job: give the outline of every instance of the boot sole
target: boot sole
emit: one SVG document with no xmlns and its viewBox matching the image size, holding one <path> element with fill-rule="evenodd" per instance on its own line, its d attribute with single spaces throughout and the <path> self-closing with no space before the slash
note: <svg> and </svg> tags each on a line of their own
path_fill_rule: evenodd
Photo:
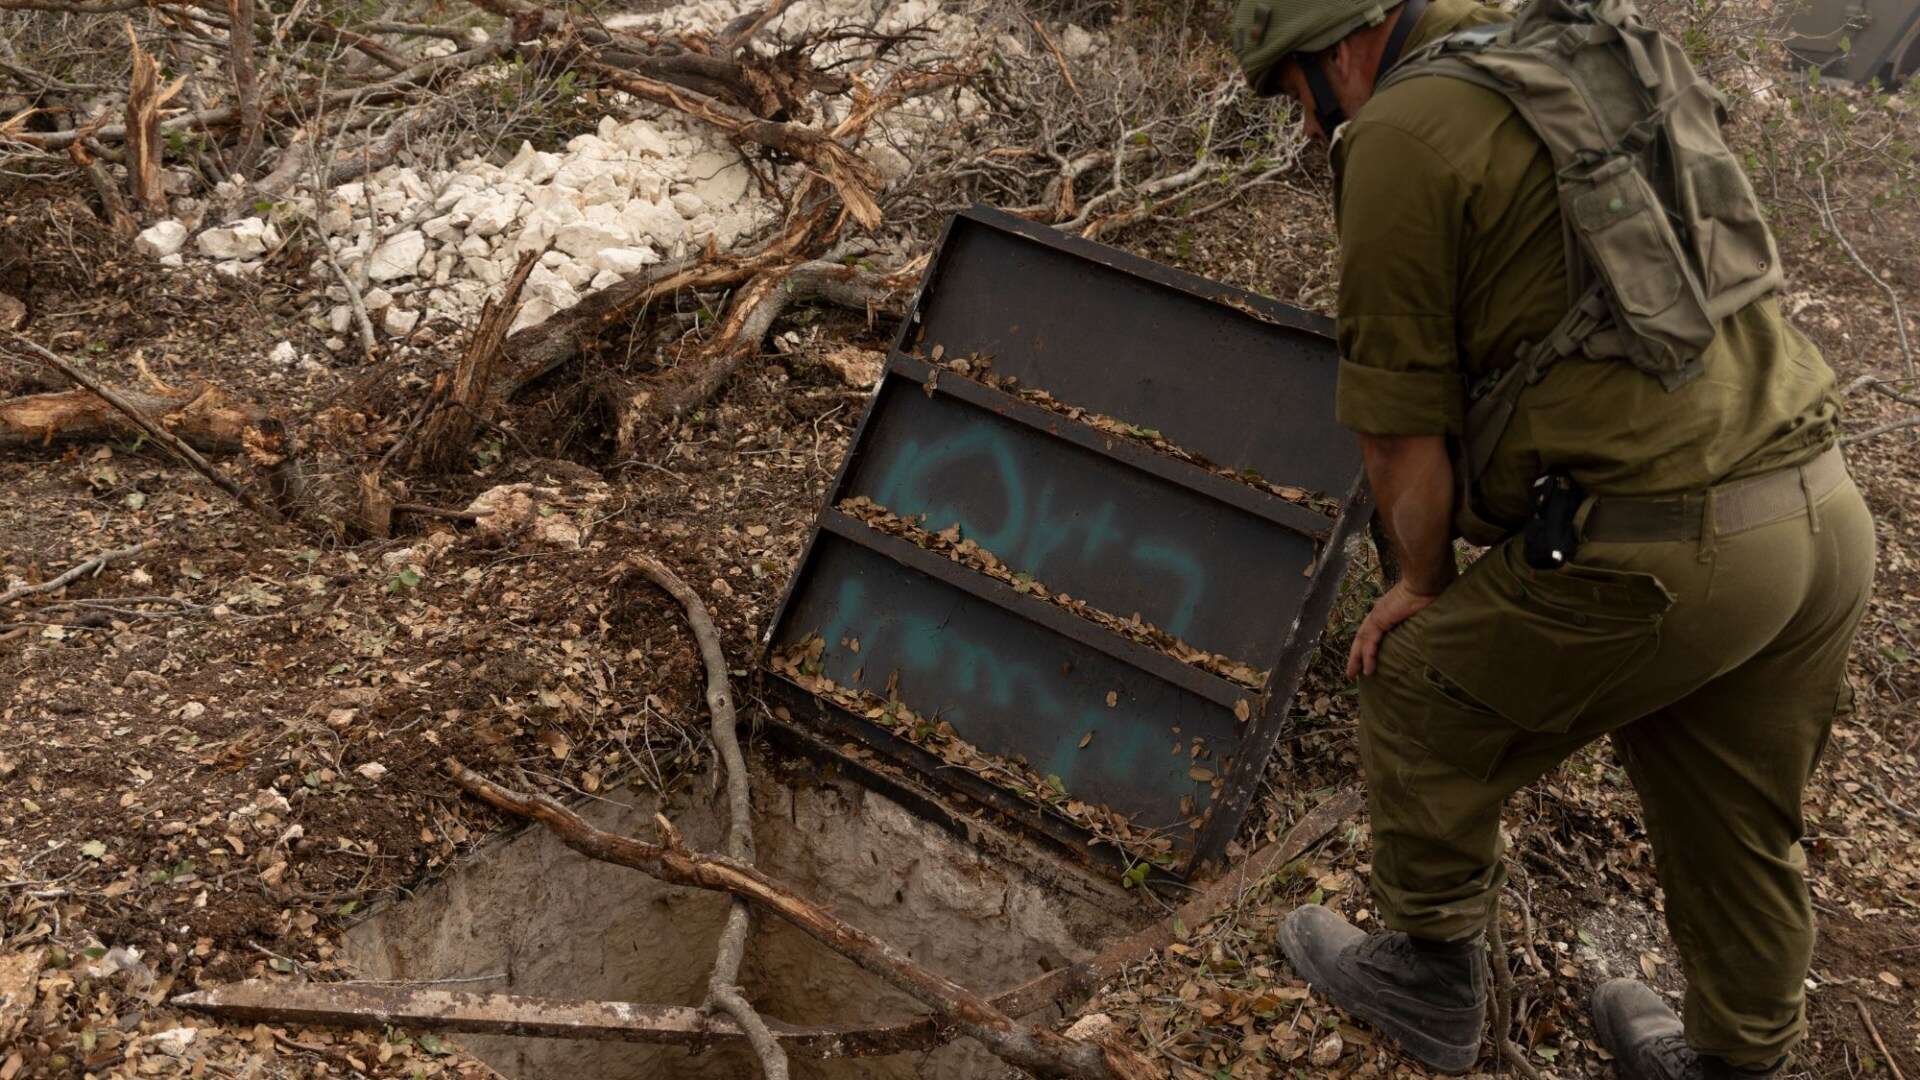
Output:
<svg viewBox="0 0 1920 1080">
<path fill-rule="evenodd" d="M 1394 1040 L 1404 1052 L 1428 1067 L 1450 1075 L 1466 1073 L 1479 1060 L 1481 1041 L 1478 1037 L 1469 1046 L 1444 1042 L 1378 1009 L 1365 1000 L 1342 993 L 1330 978 L 1308 959 L 1308 951 L 1295 939 L 1290 925 L 1283 921 L 1277 936 L 1291 965 L 1318 992 L 1346 1012 L 1365 1021 Z"/>
</svg>

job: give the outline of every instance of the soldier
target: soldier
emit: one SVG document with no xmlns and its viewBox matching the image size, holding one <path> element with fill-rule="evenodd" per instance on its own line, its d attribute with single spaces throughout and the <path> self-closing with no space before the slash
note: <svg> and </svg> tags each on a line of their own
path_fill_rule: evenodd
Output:
<svg viewBox="0 0 1920 1080">
<path fill-rule="evenodd" d="M 1357 630 L 1347 673 L 1359 681 L 1360 739 L 1374 846 L 1371 885 L 1386 932 L 1368 935 L 1321 906 L 1296 909 L 1279 932 L 1288 961 L 1312 986 L 1434 1068 L 1462 1072 L 1476 1061 L 1485 1015 L 1484 930 L 1504 879 L 1499 815 L 1505 798 L 1606 734 L 1639 795 L 1687 985 L 1682 1020 L 1644 984 L 1617 978 L 1592 995 L 1596 1033 L 1624 1078 L 1773 1077 L 1805 1032 L 1803 985 L 1815 937 L 1801 847 L 1803 787 L 1846 700 L 1845 657 L 1870 589 L 1875 554 L 1871 519 L 1837 449 L 1833 372 L 1777 309 L 1778 255 L 1749 183 L 1721 137 L 1722 104 L 1674 44 L 1644 25 L 1627 0 L 1535 0 L 1516 18 L 1469 0 L 1239 0 L 1233 45 L 1256 92 L 1295 97 L 1310 135 L 1331 140 L 1340 246 L 1338 417 L 1358 434 L 1379 514 L 1402 572 Z M 1457 534 L 1490 549 L 1458 574 L 1452 541 Z"/>
</svg>

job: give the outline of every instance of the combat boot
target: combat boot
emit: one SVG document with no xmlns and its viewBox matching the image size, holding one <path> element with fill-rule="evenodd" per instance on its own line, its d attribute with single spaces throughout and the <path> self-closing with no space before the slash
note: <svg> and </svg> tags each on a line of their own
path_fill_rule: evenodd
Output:
<svg viewBox="0 0 1920 1080">
<path fill-rule="evenodd" d="M 1741 1070 L 1717 1057 L 1701 1055 L 1687 1044 L 1681 1019 L 1648 987 L 1636 980 L 1621 978 L 1601 983 L 1592 996 L 1592 1012 L 1598 1041 L 1615 1059 L 1616 1074 L 1623 1080 L 1768 1080 L 1784 1075 L 1779 1065 L 1759 1070 Z"/>
<path fill-rule="evenodd" d="M 1397 932 L 1368 935 L 1323 906 L 1305 905 L 1291 912 L 1279 931 L 1278 942 L 1296 973 L 1330 1001 L 1393 1038 L 1408 1054 L 1434 1069 L 1450 1073 L 1466 1072 L 1477 1060 L 1485 1021 L 1486 987 L 1481 938 L 1455 943 L 1428 942 Z"/>
</svg>

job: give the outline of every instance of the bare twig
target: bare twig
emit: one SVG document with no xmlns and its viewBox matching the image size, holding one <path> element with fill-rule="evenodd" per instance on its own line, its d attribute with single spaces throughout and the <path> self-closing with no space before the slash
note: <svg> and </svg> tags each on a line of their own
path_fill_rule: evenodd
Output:
<svg viewBox="0 0 1920 1080">
<path fill-rule="evenodd" d="M 567 808 L 545 796 L 515 792 L 472 772 L 451 758 L 446 769 L 460 788 L 503 811 L 542 822 L 565 844 L 592 858 L 640 870 L 667 882 L 728 893 L 780 918 L 952 1021 L 1000 1058 L 1043 1077 L 1064 1080 L 1139 1080 L 1158 1075 L 1153 1066 L 1115 1040 L 1096 1045 L 1020 1024 L 974 992 L 921 966 L 896 948 L 841 919 L 758 870 L 729 859 L 688 851 L 669 824 L 664 825 L 665 843 L 650 843 L 598 830 Z"/>
<path fill-rule="evenodd" d="M 264 124 L 258 93 L 254 57 L 254 0 L 226 0 L 230 23 L 228 35 L 230 68 L 239 112 L 239 141 L 231 171 L 243 180 L 250 180 L 259 153 Z"/>
<path fill-rule="evenodd" d="M 1915 415 L 1878 425 L 1874 427 L 1845 435 L 1838 440 L 1842 446 L 1862 441 L 1884 434 L 1920 425 L 1920 415 Z"/>
<path fill-rule="evenodd" d="M 1853 1002 L 1874 1044 L 1895 1080 L 1906 1080 L 1897 1060 L 1889 1051 L 1880 1034 L 1869 1010 L 1864 1001 L 1856 997 Z"/>
<path fill-rule="evenodd" d="M 1897 291 L 1870 267 L 1839 226 L 1830 201 L 1823 162 L 1815 171 L 1820 197 L 1820 211 L 1827 229 L 1842 246 L 1856 266 L 1888 297 L 1907 375 L 1911 377 L 1916 376 L 1916 360 L 1908 338 L 1902 306 Z M 1822 145 L 1829 161 L 1832 153 L 1829 137 L 1822 130 Z"/>
<path fill-rule="evenodd" d="M 26 596 L 55 591 L 88 574 L 104 568 L 110 562 L 131 557 L 144 551 L 147 545 L 143 543 L 137 543 L 128 547 L 108 551 L 83 562 L 55 577 L 37 585 L 20 586 L 0 594 L 0 607 Z"/>
<path fill-rule="evenodd" d="M 352 276 L 347 274 L 337 261 L 324 238 L 317 246 L 321 256 L 342 284 L 359 334 L 364 359 L 372 359 L 378 348 L 375 333 L 360 290 Z"/>
<path fill-rule="evenodd" d="M 1527 1080 L 1544 1080 L 1541 1073 L 1526 1059 L 1525 1050 L 1510 1039 L 1513 1002 L 1515 991 L 1512 974 L 1508 967 L 1498 896 L 1496 895 L 1488 923 L 1487 935 L 1488 959 L 1495 986 L 1491 995 L 1493 1008 L 1492 1037 L 1498 1058 L 1513 1066 Z"/>
<path fill-rule="evenodd" d="M 698 645 L 707 676 L 705 697 L 711 714 L 711 737 L 724 770 L 729 814 L 726 855 L 743 865 L 752 866 L 755 856 L 746 768 L 737 735 L 736 718 L 724 654 L 712 616 L 697 593 L 667 567 L 646 554 L 631 554 L 628 562 L 682 605 Z M 746 998 L 737 982 L 750 926 L 750 910 L 746 902 L 736 896 L 731 905 L 708 984 L 708 1002 L 728 1012 L 754 1047 L 767 1080 L 787 1080 L 787 1057 L 763 1019 Z"/>
<path fill-rule="evenodd" d="M 152 438 L 249 509 L 275 524 L 284 520 L 280 513 L 257 496 L 220 473 L 197 452 L 174 434 L 153 421 L 133 405 L 64 359 L 19 334 L 9 334 L 13 346 L 33 354 L 76 384 L 94 393 L 124 415 Z"/>
</svg>

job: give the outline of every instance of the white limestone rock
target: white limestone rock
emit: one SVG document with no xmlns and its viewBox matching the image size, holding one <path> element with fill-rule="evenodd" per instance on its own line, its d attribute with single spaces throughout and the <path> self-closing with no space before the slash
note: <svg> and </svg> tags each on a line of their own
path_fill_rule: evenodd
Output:
<svg viewBox="0 0 1920 1080">
<path fill-rule="evenodd" d="M 595 252 L 586 260 L 589 266 L 602 273 L 613 273 L 618 277 L 633 273 L 660 260 L 659 256 L 652 248 L 640 247 L 609 247 Z"/>
<path fill-rule="evenodd" d="M 577 258 L 586 258 L 603 249 L 624 246 L 629 242 L 630 238 L 626 231 L 615 227 L 580 222 L 562 227 L 554 236 L 554 244 L 559 250 Z"/>
<path fill-rule="evenodd" d="M 674 208 L 683 218 L 690 219 L 698 217 L 706 208 L 704 200 L 698 195 L 690 191 L 683 191 L 672 195 L 669 201 Z"/>
<path fill-rule="evenodd" d="M 467 215 L 466 232 L 471 237 L 491 237 L 503 231 L 518 217 L 524 201 L 518 193 L 478 192 L 468 196 L 455 206 L 456 221 L 463 212 Z"/>
<path fill-rule="evenodd" d="M 521 149 L 511 161 L 504 167 L 503 174 L 507 179 L 520 180 L 532 184 L 543 184 L 552 178 L 564 161 L 558 154 L 535 150 L 529 142 L 523 142 Z"/>
<path fill-rule="evenodd" d="M 161 221 L 139 233 L 135 240 L 135 249 L 156 259 L 179 253 L 187 238 L 187 228 L 179 221 L 170 219 Z"/>
<path fill-rule="evenodd" d="M 270 352 L 268 358 L 271 362 L 286 366 L 291 366 L 297 362 L 298 354 L 291 342 L 283 340 L 277 343 Z"/>
<path fill-rule="evenodd" d="M 745 195 L 749 179 L 748 170 L 735 152 L 707 151 L 693 157 L 687 164 L 685 173 L 691 180 L 690 190 L 701 198 L 707 208 L 716 210 L 730 207 Z"/>
<path fill-rule="evenodd" d="M 393 305 L 387 308 L 382 318 L 382 325 L 387 334 L 394 337 L 402 337 L 411 332 L 421 319 L 419 312 Z"/>
<path fill-rule="evenodd" d="M 427 251 L 427 239 L 421 231 L 410 229 L 390 237 L 377 248 L 370 257 L 367 270 L 369 279 L 383 282 L 413 277 Z"/>
<path fill-rule="evenodd" d="M 238 260 L 261 256 L 271 246 L 279 242 L 277 231 L 259 217 L 247 217 L 226 225 L 203 231 L 195 240 L 198 250 L 209 257 L 226 260 Z"/>
</svg>

